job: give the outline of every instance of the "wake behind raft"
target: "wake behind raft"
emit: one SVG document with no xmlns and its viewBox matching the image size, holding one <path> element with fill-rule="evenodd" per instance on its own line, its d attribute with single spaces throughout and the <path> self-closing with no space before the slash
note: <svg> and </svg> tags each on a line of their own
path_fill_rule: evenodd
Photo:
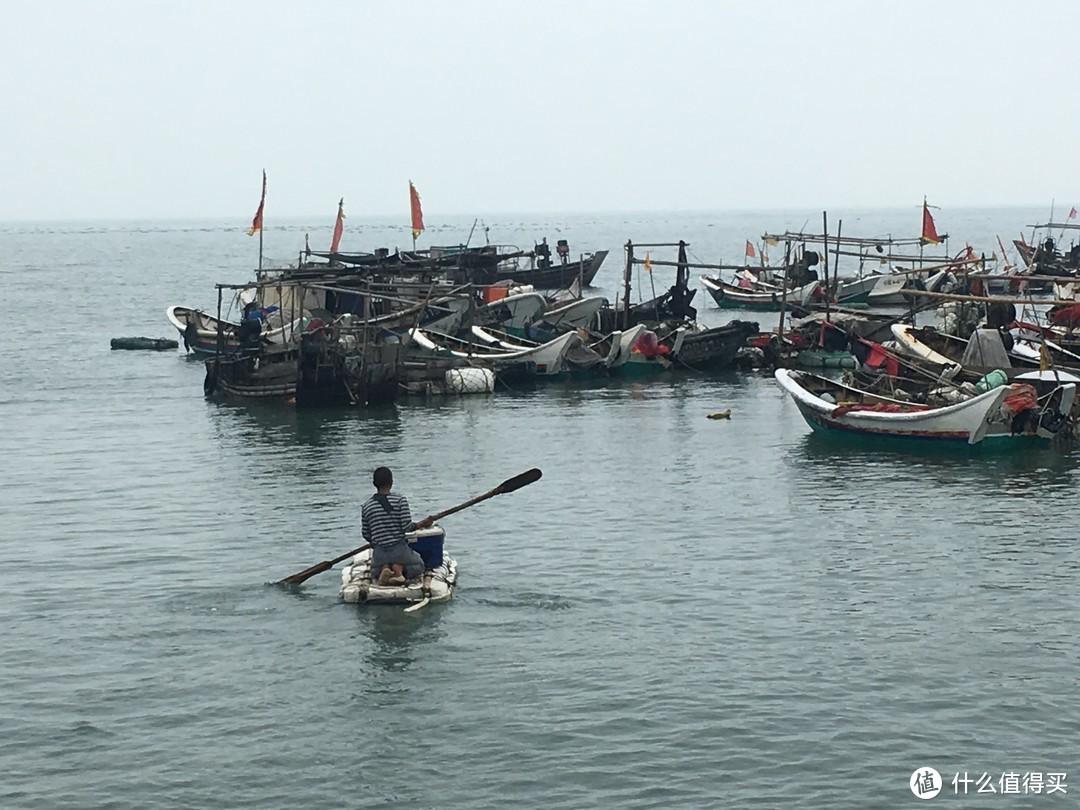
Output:
<svg viewBox="0 0 1080 810">
<path fill-rule="evenodd" d="M 152 350 L 159 351 L 173 349 L 177 349 L 179 344 L 177 340 L 162 338 L 134 337 L 111 338 L 111 349 L 116 350 Z"/>
</svg>

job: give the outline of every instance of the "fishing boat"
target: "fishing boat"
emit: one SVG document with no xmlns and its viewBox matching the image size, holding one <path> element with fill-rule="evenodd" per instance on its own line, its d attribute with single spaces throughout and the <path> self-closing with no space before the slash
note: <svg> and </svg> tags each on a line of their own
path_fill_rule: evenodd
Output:
<svg viewBox="0 0 1080 810">
<path fill-rule="evenodd" d="M 1080 355 L 1047 338 L 1034 338 L 1023 330 L 1012 330 L 1005 336 L 1009 339 L 1004 343 L 999 329 L 977 329 L 968 340 L 930 327 L 917 327 L 899 323 L 891 328 L 902 353 L 938 364 L 960 363 L 964 368 L 984 373 L 996 369 L 1007 371 L 1012 368 L 1032 368 L 1047 364 L 1059 369 L 1080 370 Z"/>
<path fill-rule="evenodd" d="M 823 298 L 819 282 L 815 281 L 801 287 L 787 291 L 786 297 L 781 288 L 759 282 L 749 287 L 741 287 L 718 278 L 714 279 L 707 276 L 700 276 L 701 283 L 721 308 L 733 308 L 760 311 L 780 311 L 783 304 L 805 306 L 818 298 Z"/>
<path fill-rule="evenodd" d="M 922 290 L 932 292 L 946 292 L 951 286 L 956 284 L 956 278 L 946 267 L 930 274 L 924 279 L 919 277 L 918 273 L 907 272 L 881 275 L 877 279 L 875 284 L 866 297 L 866 303 L 871 306 L 893 306 L 908 305 L 912 296 L 905 294 L 908 290 Z"/>
<path fill-rule="evenodd" d="M 783 389 L 790 394 L 807 423 L 816 431 L 832 431 L 870 437 L 929 440 L 937 442 L 976 445 L 987 439 L 1038 435 L 1044 438 L 1051 436 L 1065 424 L 1075 396 L 1075 384 L 1069 383 L 1058 387 L 1043 405 L 1039 404 L 1033 391 L 1021 384 L 998 387 L 968 399 L 940 407 L 897 400 L 874 394 L 803 371 L 777 368 L 775 377 Z"/>
<path fill-rule="evenodd" d="M 597 313 L 609 302 L 602 296 L 588 296 L 573 300 L 550 303 L 538 319 L 539 325 L 548 329 L 564 331 L 572 328 L 587 327 L 595 320 Z"/>
<path fill-rule="evenodd" d="M 245 340 L 234 352 L 217 354 L 206 359 L 205 396 L 220 396 L 252 402 L 279 402 L 304 407 L 371 404 L 394 401 L 399 390 L 404 356 L 403 346 L 396 336 L 384 336 L 372 327 L 357 323 L 349 314 L 329 323 L 312 319 L 299 339 L 286 345 L 252 343 Z"/>
<path fill-rule="evenodd" d="M 604 250 L 585 255 L 577 261 L 570 261 L 567 252 L 562 251 L 563 243 L 558 246 L 559 261 L 551 261 L 550 249 L 544 241 L 533 252 L 529 261 L 524 263 L 517 259 L 502 262 L 485 277 L 473 276 L 474 283 L 489 284 L 510 281 L 531 285 L 537 289 L 565 289 L 577 280 L 583 288 L 591 285 L 609 252 Z"/>
<path fill-rule="evenodd" d="M 422 576 L 398 586 L 379 585 L 371 570 L 371 549 L 365 549 L 354 556 L 349 564 L 342 569 L 341 576 L 340 596 L 346 603 L 381 604 L 419 604 L 426 598 L 432 603 L 446 602 L 451 599 L 457 579 L 458 570 L 456 561 L 444 551 L 445 532 L 438 525 L 407 534 L 406 539 L 423 560 L 426 568 Z"/>
<path fill-rule="evenodd" d="M 472 325 L 483 326 L 496 326 L 523 331 L 531 324 L 540 319 L 547 305 L 545 296 L 530 290 L 505 296 L 477 307 L 471 319 Z M 453 332 L 457 330 L 446 330 L 436 329 L 435 331 Z"/>
<path fill-rule="evenodd" d="M 235 322 L 218 319 L 200 310 L 182 306 L 171 306 L 166 309 L 166 318 L 180 334 L 185 349 L 189 352 L 207 355 L 217 353 L 219 328 L 224 341 L 224 351 L 234 351 L 240 346 L 236 334 L 239 324 Z"/>
<path fill-rule="evenodd" d="M 415 328 L 408 331 L 408 351 L 417 357 L 444 356 L 479 361 L 497 371 L 510 367 L 528 367 L 536 376 L 551 376 L 559 374 L 565 370 L 565 357 L 571 349 L 582 344 L 582 339 L 577 333 L 572 331 L 545 343 L 518 349 L 510 349 L 500 346 L 491 346 L 492 341 L 477 337 L 477 332 L 485 334 L 481 327 L 473 327 L 472 331 L 475 341 L 468 340 Z"/>
</svg>

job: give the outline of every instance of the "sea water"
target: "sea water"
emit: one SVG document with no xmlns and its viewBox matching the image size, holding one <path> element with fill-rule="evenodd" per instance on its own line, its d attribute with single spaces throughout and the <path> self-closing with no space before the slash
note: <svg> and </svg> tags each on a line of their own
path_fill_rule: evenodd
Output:
<svg viewBox="0 0 1080 810">
<path fill-rule="evenodd" d="M 934 768 L 949 807 L 1004 803 L 1006 790 L 1010 807 L 1066 807 L 1080 790 L 1077 695 L 1080 558 L 1071 507 L 1077 485 L 1077 451 L 1066 447 L 990 454 L 865 446 L 814 435 L 768 373 L 669 374 L 648 380 L 550 383 L 467 398 L 404 400 L 386 409 L 309 411 L 206 401 L 201 363 L 182 353 L 109 351 L 112 336 L 175 336 L 163 313 L 170 303 L 216 310 L 214 283 L 250 280 L 258 249 L 239 221 L 2 224 L 4 316 L 0 321 L 0 495 L 4 564 L 0 569 L 0 807 L 9 808 L 438 808 L 901 807 L 919 803 L 908 782 Z M 416 612 L 342 604 L 334 571 L 289 591 L 268 583 L 360 545 L 359 508 L 377 465 L 391 466 L 417 517 L 461 503 L 534 466 L 543 479 L 441 521 L 462 575 L 453 602 Z M 622 294 L 623 243 L 688 241 L 692 261 L 736 263 L 764 231 L 821 230 L 821 211 L 488 217 L 472 233 L 521 246 L 566 237 L 573 253 L 611 250 L 595 284 L 611 298 Z M 953 254 L 967 241 L 988 254 L 1044 213 L 1000 209 L 935 212 Z M 920 210 L 830 212 L 851 236 L 917 235 Z M 329 241 L 331 221 L 272 222 L 267 216 L 266 263 L 294 260 L 305 239 Z M 343 250 L 410 245 L 406 222 L 349 222 Z M 695 304 L 710 325 L 736 317 L 773 326 L 776 315 L 719 311 L 700 289 Z M 458 218 L 429 229 L 420 245 L 465 241 L 474 220 Z M 672 269 L 655 266 L 651 277 L 634 270 L 631 296 L 667 289 Z M 674 249 L 656 248 L 651 259 L 674 260 Z M 730 421 L 705 418 L 730 408 Z"/>
</svg>

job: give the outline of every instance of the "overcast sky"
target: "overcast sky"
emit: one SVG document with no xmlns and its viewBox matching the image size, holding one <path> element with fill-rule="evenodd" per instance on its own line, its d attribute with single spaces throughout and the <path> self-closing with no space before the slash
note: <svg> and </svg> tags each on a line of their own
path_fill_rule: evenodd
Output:
<svg viewBox="0 0 1080 810">
<path fill-rule="evenodd" d="M 422 194 L 426 217 L 524 212 L 582 212 L 908 206 L 927 198 L 941 206 L 1046 204 L 1080 199 L 1080 108 L 1071 92 L 1080 79 L 1080 3 L 983 0 L 648 1 L 640 0 L 473 0 L 129 2 L 40 0 L 5 4 L 0 89 L 0 220 L 115 218 L 232 217 L 249 221 L 258 202 L 262 168 L 268 173 L 267 218 L 332 214 L 343 195 L 349 216 L 407 215 L 410 178 Z"/>
</svg>

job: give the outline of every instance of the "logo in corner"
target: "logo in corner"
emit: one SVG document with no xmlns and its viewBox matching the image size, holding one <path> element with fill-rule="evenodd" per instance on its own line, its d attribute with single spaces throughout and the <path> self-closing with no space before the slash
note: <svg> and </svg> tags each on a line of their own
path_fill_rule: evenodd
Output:
<svg viewBox="0 0 1080 810">
<path fill-rule="evenodd" d="M 938 795 L 943 786 L 940 774 L 933 767 L 922 767 L 915 770 L 911 775 L 909 781 L 909 786 L 913 794 L 920 799 L 931 799 Z"/>
</svg>

